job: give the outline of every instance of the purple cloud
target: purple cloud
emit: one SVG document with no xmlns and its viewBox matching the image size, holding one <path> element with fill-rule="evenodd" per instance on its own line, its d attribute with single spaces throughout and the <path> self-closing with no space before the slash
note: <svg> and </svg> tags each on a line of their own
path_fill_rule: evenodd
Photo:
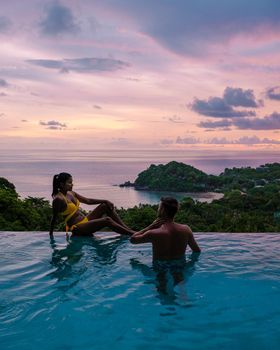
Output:
<svg viewBox="0 0 280 350">
<path fill-rule="evenodd" d="M 240 129 L 262 130 L 267 130 L 280 129 L 280 113 L 275 112 L 270 115 L 263 118 L 255 118 L 251 119 L 247 118 L 243 118 L 236 120 L 233 121 L 233 125 Z"/>
<path fill-rule="evenodd" d="M 101 3 L 107 7 L 111 7 L 111 11 L 116 11 L 131 17 L 137 24 L 140 31 L 148 35 L 158 42 L 163 46 L 172 51 L 183 55 L 202 56 L 213 48 L 217 51 L 217 45 L 222 44 L 229 43 L 232 38 L 243 35 L 255 37 L 259 29 L 266 28 L 278 35 L 280 27 L 280 2 L 276 0 L 255 0 L 253 7 L 250 1 L 232 0 L 217 0 L 197 1 L 175 0 L 171 1 L 161 0 L 156 0 L 152 1 L 146 0 L 108 0 Z"/>
<path fill-rule="evenodd" d="M 231 126 L 235 126 L 239 129 L 246 130 L 246 129 L 255 130 L 269 130 L 280 129 L 280 113 L 275 112 L 270 115 L 263 118 L 237 118 L 235 119 L 216 121 L 213 122 L 209 120 L 200 123 L 196 125 L 201 128 L 215 129 L 224 128 L 224 130 L 228 130 L 227 128 Z"/>
<path fill-rule="evenodd" d="M 267 98 L 274 100 L 278 100 L 279 102 L 280 98 L 280 86 L 276 86 L 274 87 L 268 88 L 266 92 L 266 97 L 269 97 Z"/>
<path fill-rule="evenodd" d="M 261 139 L 256 136 L 249 137 L 247 136 L 243 136 L 245 137 L 241 137 L 238 141 L 237 139 L 234 143 L 239 144 L 274 144 L 280 144 L 280 141 L 266 138 Z"/>
<path fill-rule="evenodd" d="M 225 138 L 226 137 L 220 138 L 215 137 L 211 139 L 206 142 L 208 144 L 228 144 L 233 143 Z"/>
<path fill-rule="evenodd" d="M 264 144 L 280 144 L 280 141 L 266 138 L 260 139 L 259 137 L 255 136 L 245 136 L 235 140 L 227 140 L 225 137 L 221 138 L 214 138 L 207 141 L 208 144 L 243 144 L 247 145 Z"/>
<path fill-rule="evenodd" d="M 223 99 L 228 105 L 237 107 L 238 106 L 245 107 L 258 108 L 261 104 L 262 106 L 262 102 L 260 101 L 257 103 L 253 90 L 249 89 L 248 90 L 244 90 L 241 88 L 237 88 L 227 87 L 224 91 Z"/>
<path fill-rule="evenodd" d="M 197 126 L 203 128 L 227 128 L 231 126 L 233 124 L 232 121 L 231 121 L 227 119 L 223 119 L 225 120 L 215 121 L 214 122 L 209 120 L 208 120 L 204 122 L 200 122 Z"/>
<path fill-rule="evenodd" d="M 47 126 L 47 129 L 55 130 L 59 129 L 60 130 L 64 128 L 67 128 L 67 125 L 65 123 L 61 123 L 57 121 L 53 120 L 46 122 L 40 121 L 39 124 L 43 126 Z"/>
<path fill-rule="evenodd" d="M 244 109 L 246 110 L 236 110 L 234 107 L 257 108 L 264 105 L 262 100 L 256 101 L 253 90 L 250 89 L 246 90 L 239 88 L 226 87 L 223 94 L 223 97 L 211 97 L 207 100 L 203 100 L 196 98 L 194 100 L 189 106 L 190 109 L 202 115 L 208 116 L 216 118 L 235 118 L 252 117 L 256 116 L 255 111 Z M 207 122 L 203 122 L 198 125 L 201 127 L 207 127 L 207 123 L 211 127 L 227 127 L 232 124 L 222 123 L 214 123 L 209 121 Z"/>
<path fill-rule="evenodd" d="M 69 33 L 74 33 L 80 30 L 76 20 L 73 15 L 71 9 L 67 7 L 56 2 L 46 8 L 45 15 L 44 19 L 40 23 L 41 30 L 44 35 L 52 36 L 56 36 L 60 34 Z"/>
<path fill-rule="evenodd" d="M 190 109 L 202 115 L 209 116 L 217 118 L 236 118 L 248 116 L 254 116 L 257 114 L 253 111 L 240 111 L 236 110 L 226 102 L 223 98 L 217 97 L 210 97 L 207 101 L 203 100 L 195 99 L 190 105 Z"/>
<path fill-rule="evenodd" d="M 200 140 L 192 137 L 188 137 L 182 138 L 179 136 L 178 136 L 175 142 L 177 144 L 195 144 L 200 143 Z"/>
<path fill-rule="evenodd" d="M 68 72 L 73 71 L 81 73 L 88 73 L 96 71 L 114 71 L 125 68 L 130 66 L 130 64 L 126 62 L 119 60 L 108 58 L 97 58 L 93 57 L 89 58 L 85 58 L 69 59 L 58 60 L 38 59 L 30 59 L 25 62 L 42 67 L 50 69 L 54 69 L 59 70 L 62 72 Z"/>
<path fill-rule="evenodd" d="M 239 139 L 235 140 L 228 140 L 228 139 L 224 137 L 220 138 L 216 137 L 209 139 L 205 141 L 200 141 L 199 139 L 185 138 L 178 137 L 175 143 L 180 144 L 194 144 L 198 143 L 205 144 L 229 145 L 241 144 L 244 145 L 268 144 L 280 144 L 280 141 L 267 138 L 262 139 L 254 135 L 255 136 L 248 136 L 240 137 Z M 163 144 L 173 144 L 173 140 L 161 140 L 164 141 L 168 141 L 166 142 L 160 142 Z"/>
</svg>

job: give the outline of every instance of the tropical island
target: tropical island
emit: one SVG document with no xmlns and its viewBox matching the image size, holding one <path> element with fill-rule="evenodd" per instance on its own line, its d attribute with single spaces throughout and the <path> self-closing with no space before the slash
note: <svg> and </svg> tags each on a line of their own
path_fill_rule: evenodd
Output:
<svg viewBox="0 0 280 350">
<path fill-rule="evenodd" d="M 189 197 L 183 198 L 180 203 L 180 210 L 175 218 L 177 222 L 189 224 L 195 232 L 280 232 L 280 163 L 266 164 L 256 168 L 251 167 L 226 169 L 219 176 L 209 175 L 183 163 L 171 162 L 165 165 L 152 165 L 146 170 L 139 174 L 133 186 L 137 189 L 180 191 L 218 191 L 224 194 L 223 198 L 208 203 L 195 201 Z M 15 186 L 5 178 L 0 178 L 0 231 L 48 231 L 52 212 L 50 202 L 44 198 L 30 197 L 21 199 L 16 190 Z M 119 208 L 118 212 L 122 219 L 134 230 L 139 230 L 151 223 L 157 216 L 157 205 L 141 204 L 129 209 Z M 57 224 L 56 230 L 64 231 L 64 222 Z"/>
<path fill-rule="evenodd" d="M 152 164 L 149 168 L 139 173 L 134 183 L 127 181 L 119 187 L 133 187 L 137 190 L 158 191 L 187 192 L 211 192 L 211 191 L 224 193 L 228 191 L 236 189 L 245 192 L 257 186 L 276 183 L 280 184 L 280 163 L 266 164 L 256 168 L 247 167 L 226 169 L 219 175 L 209 175 L 194 167 L 180 162 L 173 161 L 164 165 L 162 164 L 156 165 Z"/>
</svg>

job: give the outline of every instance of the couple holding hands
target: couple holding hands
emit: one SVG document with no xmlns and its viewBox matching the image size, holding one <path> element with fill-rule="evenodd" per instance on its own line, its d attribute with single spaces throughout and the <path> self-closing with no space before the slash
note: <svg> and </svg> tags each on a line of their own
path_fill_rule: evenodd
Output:
<svg viewBox="0 0 280 350">
<path fill-rule="evenodd" d="M 174 221 L 174 217 L 179 208 L 179 204 L 176 199 L 169 197 L 161 198 L 157 218 L 152 224 L 140 231 L 136 232 L 129 228 L 120 218 L 114 208 L 114 204 L 107 200 L 86 198 L 73 191 L 73 180 L 70 174 L 63 172 L 54 176 L 53 181 L 53 190 L 52 194 L 53 200 L 52 204 L 53 212 L 50 228 L 50 236 L 53 236 L 54 226 L 59 215 L 62 215 L 66 224 L 66 231 L 70 230 L 74 236 L 90 236 L 94 233 L 106 227 L 117 233 L 130 236 L 130 241 L 132 244 L 147 243 L 153 243 L 153 260 L 169 260 L 181 258 L 184 254 L 188 245 L 193 252 L 200 252 L 200 249 L 196 241 L 190 228 L 186 225 L 179 224 Z M 99 205 L 86 216 L 79 208 L 80 202 L 89 205 Z"/>
</svg>

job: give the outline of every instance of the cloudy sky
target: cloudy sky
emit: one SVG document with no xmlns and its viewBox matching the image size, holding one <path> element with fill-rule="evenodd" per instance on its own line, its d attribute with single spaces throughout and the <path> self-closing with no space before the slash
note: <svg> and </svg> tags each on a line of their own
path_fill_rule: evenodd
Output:
<svg viewBox="0 0 280 350">
<path fill-rule="evenodd" d="M 227 149 L 280 149 L 280 0 L 79 0 L 61 0 L 57 1 L 37 0 L 0 0 L 0 36 L 1 44 L 0 69 L 0 147 L 7 149 L 16 143 L 22 147 L 101 148 L 152 148 L 180 149 L 184 148 Z"/>
</svg>

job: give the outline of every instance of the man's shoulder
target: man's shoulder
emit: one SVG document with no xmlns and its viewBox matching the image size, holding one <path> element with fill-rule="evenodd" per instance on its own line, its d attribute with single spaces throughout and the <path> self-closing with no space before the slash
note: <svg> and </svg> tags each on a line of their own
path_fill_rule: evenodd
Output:
<svg viewBox="0 0 280 350">
<path fill-rule="evenodd" d="M 166 227 L 162 226 L 158 228 L 150 229 L 150 230 L 146 232 L 146 236 L 150 238 L 152 241 L 153 239 L 157 240 L 161 238 L 163 238 L 170 235 L 171 232 Z"/>
<path fill-rule="evenodd" d="M 156 235 L 167 232 L 167 230 L 162 226 L 160 227 L 151 229 L 146 232 L 149 233 L 151 235 Z"/>
<path fill-rule="evenodd" d="M 192 233 L 192 231 L 190 227 L 186 224 L 175 223 L 177 229 L 180 230 L 184 231 L 188 233 Z"/>
<path fill-rule="evenodd" d="M 162 225 L 161 227 L 152 229 L 148 231 L 147 232 L 147 233 L 151 238 L 156 237 L 163 237 L 172 235 L 176 233 L 180 233 L 186 235 L 192 235 L 192 231 L 190 227 L 187 225 L 174 222 L 172 225 L 167 225 L 169 226 Z"/>
</svg>

